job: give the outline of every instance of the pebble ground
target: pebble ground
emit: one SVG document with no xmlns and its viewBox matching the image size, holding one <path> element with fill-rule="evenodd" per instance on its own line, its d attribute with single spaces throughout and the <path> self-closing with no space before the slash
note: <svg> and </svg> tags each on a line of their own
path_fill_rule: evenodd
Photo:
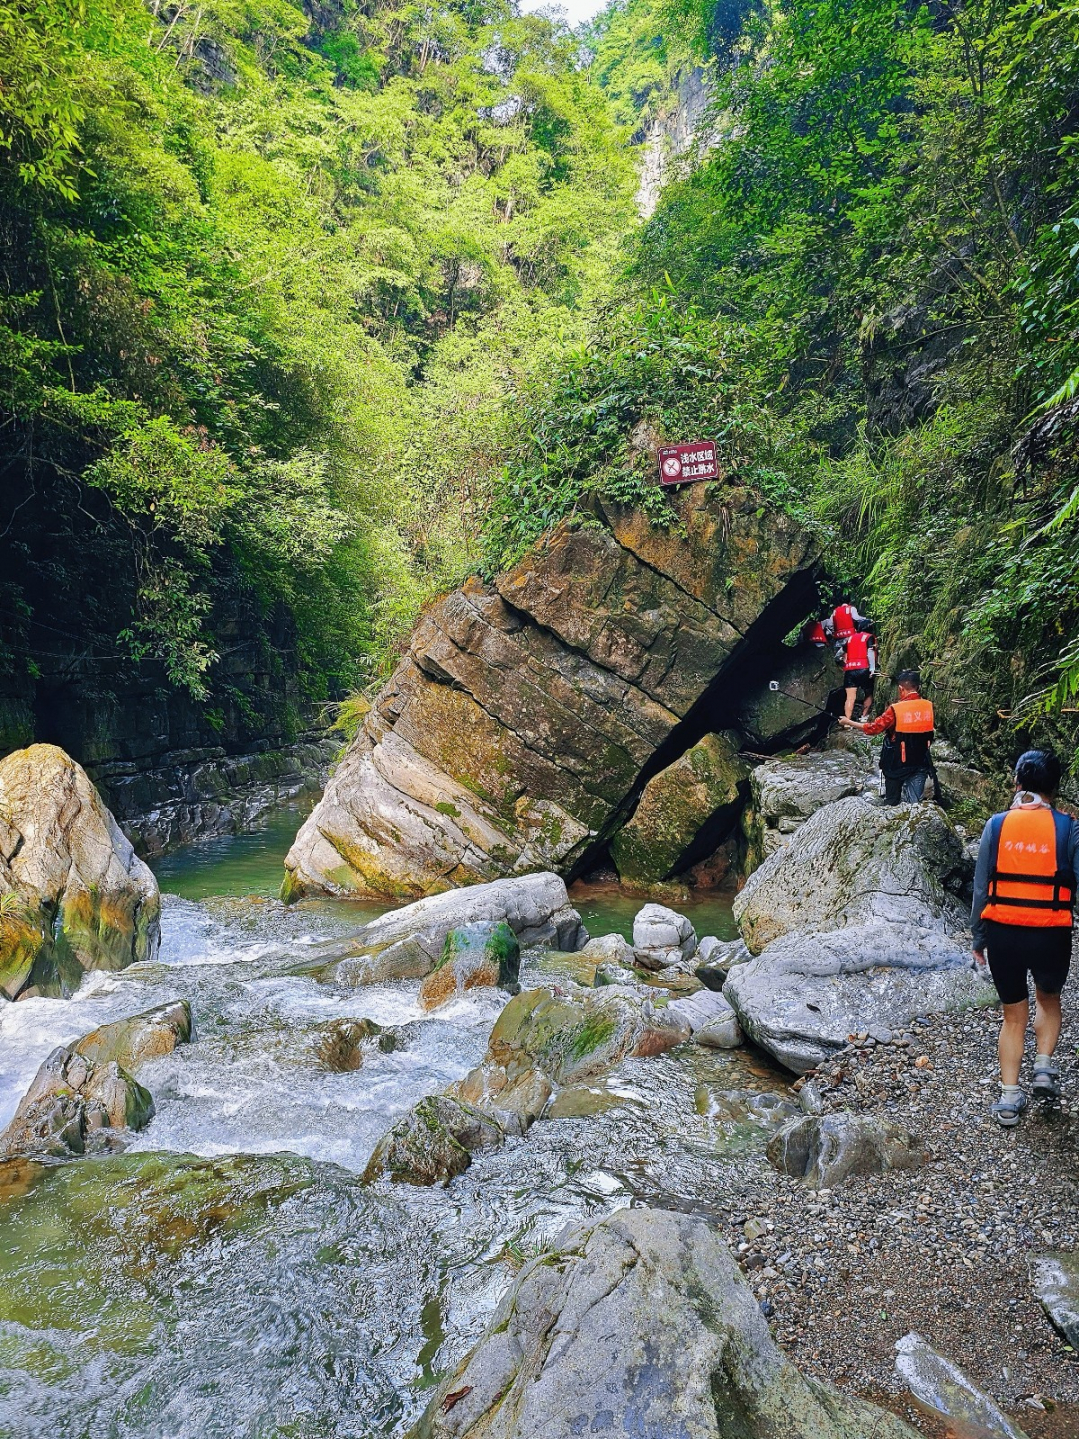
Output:
<svg viewBox="0 0 1079 1439">
<path fill-rule="evenodd" d="M 1079 1439 L 1079 1357 L 1050 1325 L 1030 1287 L 1029 1260 L 1045 1251 L 1074 1249 L 1079 1241 L 1079 1066 L 1076 1023 L 1065 1029 L 1060 1052 L 1064 1099 L 1058 1112 L 1033 1105 L 1015 1130 L 1003 1130 L 987 1113 L 998 1094 L 996 1044 L 1000 1012 L 995 1008 L 920 1020 L 895 1042 L 852 1045 L 815 1075 L 825 1110 L 846 1109 L 886 1116 L 925 1138 L 930 1160 L 923 1169 L 850 1178 L 834 1190 L 815 1191 L 766 1167 L 750 1170 L 729 1221 L 728 1237 L 768 1316 L 777 1339 L 804 1372 L 864 1395 L 883 1398 L 912 1421 L 894 1371 L 895 1341 L 912 1329 L 961 1366 L 1035 1439 Z M 944 1439 L 949 1429 L 917 1417 L 921 1432 Z M 1029 1088 L 1030 1046 L 1022 1080 Z"/>
</svg>

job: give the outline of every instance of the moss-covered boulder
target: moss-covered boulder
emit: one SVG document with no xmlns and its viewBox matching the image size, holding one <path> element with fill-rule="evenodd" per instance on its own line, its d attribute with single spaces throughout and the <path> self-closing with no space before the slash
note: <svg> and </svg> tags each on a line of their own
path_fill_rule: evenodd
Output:
<svg viewBox="0 0 1079 1439">
<path fill-rule="evenodd" d="M 368 1182 L 381 1178 L 423 1186 L 446 1184 L 470 1165 L 472 1153 L 478 1149 L 498 1147 L 504 1142 L 504 1132 L 492 1118 L 466 1102 L 441 1094 L 422 1099 L 379 1140 L 364 1173 L 364 1180 Z"/>
<path fill-rule="evenodd" d="M 101 1026 L 77 1041 L 73 1047 L 75 1052 L 99 1064 L 115 1063 L 127 1070 L 134 1071 L 143 1063 L 172 1052 L 178 1044 L 187 1042 L 191 1039 L 192 1027 L 190 1007 L 186 1000 L 176 1000 L 142 1013 Z"/>
<path fill-rule="evenodd" d="M 0 1158 L 18 1155 L 48 1155 L 63 1157 L 81 1154 L 96 1144 L 106 1146 L 121 1131 L 142 1129 L 154 1115 L 153 1097 L 114 1061 L 98 1064 L 69 1048 L 59 1047 L 45 1060 L 7 1128 L 0 1135 Z"/>
<path fill-rule="evenodd" d="M 519 942 L 512 928 L 505 921 L 497 923 L 479 922 L 458 927 L 448 932 L 442 954 L 433 971 L 422 981 L 419 998 L 421 1007 L 430 1011 L 469 990 L 480 987 L 516 988 L 519 979 L 521 951 Z"/>
<path fill-rule="evenodd" d="M 39 744 L 11 753 L 0 762 L 0 995 L 12 999 L 34 994 L 70 995 L 89 969 L 119 970 L 134 962 L 152 958 L 159 942 L 159 892 L 151 870 L 137 857 L 83 769 L 57 746 Z"/>
<path fill-rule="evenodd" d="M 597 990 L 568 993 L 546 988 L 524 991 L 509 1002 L 492 1030 L 485 1060 L 449 1092 L 494 1114 L 509 1132 L 523 1133 L 543 1109 L 554 1088 L 602 1073 L 629 1055 L 656 1055 L 691 1037 L 689 1025 L 678 1016 L 625 986 L 606 986 Z"/>
<path fill-rule="evenodd" d="M 641 883 L 668 880 L 711 854 L 735 827 L 748 790 L 748 766 L 739 756 L 739 736 L 729 732 L 707 735 L 647 783 L 633 816 L 611 841 L 610 853 L 623 882 Z"/>
</svg>

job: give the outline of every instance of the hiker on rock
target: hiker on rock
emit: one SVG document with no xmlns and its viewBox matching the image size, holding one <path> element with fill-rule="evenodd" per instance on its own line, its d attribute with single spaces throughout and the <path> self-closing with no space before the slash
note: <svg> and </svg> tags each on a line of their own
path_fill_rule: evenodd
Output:
<svg viewBox="0 0 1079 1439">
<path fill-rule="evenodd" d="M 806 621 L 802 634 L 803 641 L 824 649 L 830 644 L 831 639 L 826 626 L 830 621 L 814 620 Z"/>
<path fill-rule="evenodd" d="M 824 621 L 824 626 L 831 634 L 836 646 L 838 658 L 842 658 L 842 650 L 860 625 L 869 625 L 867 621 L 852 604 L 843 601 L 835 607 L 830 618 Z"/>
<path fill-rule="evenodd" d="M 1060 1097 L 1059 1071 L 1054 1056 L 1061 1029 L 1061 995 L 1070 967 L 1075 896 L 1079 887 L 1079 824 L 1051 804 L 1062 774 L 1059 760 L 1050 751 L 1032 750 L 1021 755 L 1014 772 L 1016 795 L 1008 812 L 992 816 L 983 831 L 975 875 L 972 920 L 974 960 L 982 970 L 987 963 L 1002 1006 L 1003 1020 L 999 1038 L 1001 1097 L 990 1109 L 1002 1127 L 1014 1127 L 1028 1102 L 1018 1082 L 1029 1015 L 1028 973 L 1034 977 L 1035 994 L 1033 1096 L 1054 1104 Z"/>
<path fill-rule="evenodd" d="M 871 716 L 877 661 L 876 641 L 866 622 L 860 622 L 859 626 L 847 641 L 844 651 L 845 718 L 852 719 L 860 690 L 864 696 L 861 719 L 866 722 Z"/>
<path fill-rule="evenodd" d="M 848 716 L 841 716 L 838 723 L 845 728 L 857 729 L 868 736 L 885 735 L 880 758 L 880 768 L 884 778 L 886 804 L 918 803 L 923 797 L 926 783 L 932 771 L 930 748 L 935 723 L 932 703 L 920 695 L 920 676 L 916 670 L 902 670 L 896 676 L 899 696 L 876 720 L 856 721 Z"/>
</svg>

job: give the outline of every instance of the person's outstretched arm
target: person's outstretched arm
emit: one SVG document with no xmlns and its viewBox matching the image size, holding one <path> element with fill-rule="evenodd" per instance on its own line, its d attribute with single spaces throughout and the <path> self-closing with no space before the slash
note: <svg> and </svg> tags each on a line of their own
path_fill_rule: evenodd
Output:
<svg viewBox="0 0 1079 1439">
<path fill-rule="evenodd" d="M 985 960 L 986 930 L 981 915 L 988 901 L 988 888 L 991 862 L 989 837 L 991 821 L 987 821 L 983 831 L 979 848 L 974 881 L 971 921 L 974 957 L 979 964 L 983 964 Z M 1073 825 L 1073 839 L 1077 836 Z"/>
</svg>

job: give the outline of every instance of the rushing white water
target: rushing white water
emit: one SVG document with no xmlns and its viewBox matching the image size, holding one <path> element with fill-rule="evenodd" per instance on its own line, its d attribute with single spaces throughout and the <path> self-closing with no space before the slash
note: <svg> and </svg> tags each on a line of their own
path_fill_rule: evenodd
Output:
<svg viewBox="0 0 1079 1439">
<path fill-rule="evenodd" d="M 421 1096 L 440 1090 L 478 1061 L 505 996 L 481 991 L 425 1015 L 415 982 L 345 989 L 290 972 L 314 943 L 346 934 L 366 917 L 347 905 L 284 907 L 269 898 L 194 899 L 165 895 L 161 960 L 113 975 L 91 974 L 72 1000 L 33 999 L 0 1008 L 0 1123 L 5 1122 L 46 1054 L 100 1024 L 179 996 L 192 1002 L 195 1040 L 138 1072 L 157 1102 L 157 1116 L 125 1154 L 36 1169 L 0 1170 L 0 1434 L 7 1439 L 232 1439 L 236 1436 L 399 1436 L 421 1410 L 427 1388 L 478 1334 L 522 1257 L 583 1216 L 640 1201 L 714 1207 L 736 1185 L 744 1151 L 693 1106 L 696 1082 L 760 1087 L 777 1081 L 750 1058 L 689 1048 L 659 1059 L 627 1061 L 601 1088 L 593 1114 L 542 1122 L 498 1152 L 485 1152 L 445 1191 L 358 1182 L 377 1137 Z M 329 1074 L 315 1056 L 319 1024 L 340 1016 L 366 1017 L 398 1029 L 403 1045 L 390 1054 L 372 1048 L 357 1071 Z"/>
</svg>

